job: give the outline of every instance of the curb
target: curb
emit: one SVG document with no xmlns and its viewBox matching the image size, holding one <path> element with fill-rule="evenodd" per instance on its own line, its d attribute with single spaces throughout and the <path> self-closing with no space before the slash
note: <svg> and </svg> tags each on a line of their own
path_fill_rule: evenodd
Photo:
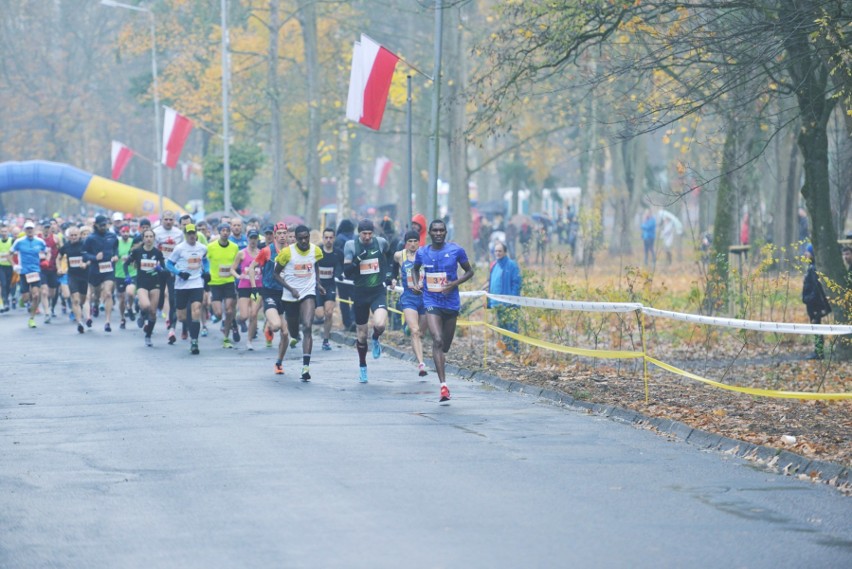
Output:
<svg viewBox="0 0 852 569">
<path fill-rule="evenodd" d="M 483 371 L 473 370 L 447 364 L 446 372 L 470 381 L 484 383 L 497 388 L 542 399 L 550 403 L 574 410 L 605 417 L 613 421 L 659 432 L 701 449 L 735 456 L 758 464 L 768 472 L 803 478 L 837 487 L 852 483 L 850 468 L 836 463 L 811 459 L 792 452 L 732 439 L 718 434 L 693 428 L 684 423 L 670 419 L 646 416 L 639 412 L 615 406 L 578 400 L 566 393 L 504 379 Z M 414 356 L 393 346 L 383 345 L 383 352 L 398 359 L 415 362 Z M 354 335 L 334 331 L 330 334 L 334 340 L 345 345 L 354 342 Z"/>
</svg>

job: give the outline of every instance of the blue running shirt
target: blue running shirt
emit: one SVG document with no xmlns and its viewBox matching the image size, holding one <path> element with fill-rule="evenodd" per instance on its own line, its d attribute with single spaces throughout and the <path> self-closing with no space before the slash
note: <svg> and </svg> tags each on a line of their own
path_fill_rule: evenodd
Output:
<svg viewBox="0 0 852 569">
<path fill-rule="evenodd" d="M 431 244 L 419 248 L 416 254 L 415 263 L 421 265 L 421 275 L 424 280 L 423 297 L 424 305 L 427 309 L 433 307 L 456 311 L 460 310 L 460 297 L 458 288 L 453 289 L 451 293 L 446 295 L 441 292 L 444 284 L 458 279 L 458 267 L 460 263 L 468 263 L 468 258 L 464 249 L 455 243 L 447 242 L 439 249 L 433 249 Z"/>
</svg>

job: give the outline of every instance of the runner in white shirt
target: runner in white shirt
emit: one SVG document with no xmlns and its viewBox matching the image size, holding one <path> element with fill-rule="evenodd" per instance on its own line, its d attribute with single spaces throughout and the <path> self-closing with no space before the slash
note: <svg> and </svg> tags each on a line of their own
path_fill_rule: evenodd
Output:
<svg viewBox="0 0 852 569">
<path fill-rule="evenodd" d="M 207 247 L 198 243 L 195 224 L 187 224 L 185 228 L 185 240 L 174 249 L 166 262 L 166 267 L 175 277 L 175 293 L 174 300 L 178 318 L 185 322 L 191 339 L 190 353 L 196 356 L 199 352 L 198 341 L 201 321 L 201 307 L 203 299 L 204 284 L 210 280 L 209 267 L 209 262 L 207 258 Z"/>
<path fill-rule="evenodd" d="M 184 241 L 184 236 L 181 230 L 175 226 L 175 213 L 167 210 L 162 213 L 160 225 L 154 228 L 155 240 L 155 245 L 162 253 L 164 258 L 168 259 L 176 246 Z M 168 313 L 167 328 L 169 345 L 176 341 L 175 328 L 177 320 L 174 301 L 175 293 L 175 276 L 168 272 L 164 272 L 163 290 L 159 302 L 158 309 L 162 311 L 168 299 Z"/>
<path fill-rule="evenodd" d="M 322 248 L 310 243 L 310 229 L 303 225 L 298 225 L 294 232 L 296 243 L 281 250 L 275 260 L 274 277 L 283 287 L 282 299 L 284 303 L 287 325 L 291 335 L 295 335 L 300 326 L 303 350 L 303 363 L 301 379 L 306 382 L 311 379 L 309 368 L 312 349 L 312 326 L 316 305 L 316 293 L 318 288 L 323 295 L 325 289 L 319 284 L 317 263 L 323 256 Z"/>
</svg>

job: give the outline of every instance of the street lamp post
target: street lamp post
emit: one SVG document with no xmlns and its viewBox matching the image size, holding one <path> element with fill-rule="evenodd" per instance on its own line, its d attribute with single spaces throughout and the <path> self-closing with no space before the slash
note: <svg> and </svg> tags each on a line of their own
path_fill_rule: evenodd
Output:
<svg viewBox="0 0 852 569">
<path fill-rule="evenodd" d="M 223 152 L 223 208 L 227 215 L 231 215 L 230 180 L 230 166 L 229 145 L 230 141 L 229 122 L 229 92 L 230 72 L 229 49 L 229 36 L 227 20 L 227 0 L 221 0 L 222 53 L 222 97 L 223 119 L 223 135 L 224 139 Z"/>
<path fill-rule="evenodd" d="M 158 77 L 156 39 L 156 25 L 155 14 L 150 8 L 130 5 L 110 0 L 101 0 L 101 4 L 110 7 L 121 8 L 135 11 L 148 13 L 150 17 L 150 27 L 152 46 L 152 66 L 153 86 L 154 108 L 154 159 L 156 175 L 156 181 L 158 200 L 158 214 L 162 216 L 163 208 L 163 189 L 161 132 L 159 110 Z"/>
</svg>

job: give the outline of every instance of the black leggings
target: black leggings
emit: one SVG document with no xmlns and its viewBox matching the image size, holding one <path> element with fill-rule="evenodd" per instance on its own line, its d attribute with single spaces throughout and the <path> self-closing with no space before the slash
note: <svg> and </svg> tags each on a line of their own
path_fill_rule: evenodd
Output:
<svg viewBox="0 0 852 569">
<path fill-rule="evenodd" d="M 12 265 L 0 265 L 0 293 L 4 302 L 4 306 L 9 307 L 10 296 L 11 292 L 11 282 L 13 271 Z"/>
</svg>

